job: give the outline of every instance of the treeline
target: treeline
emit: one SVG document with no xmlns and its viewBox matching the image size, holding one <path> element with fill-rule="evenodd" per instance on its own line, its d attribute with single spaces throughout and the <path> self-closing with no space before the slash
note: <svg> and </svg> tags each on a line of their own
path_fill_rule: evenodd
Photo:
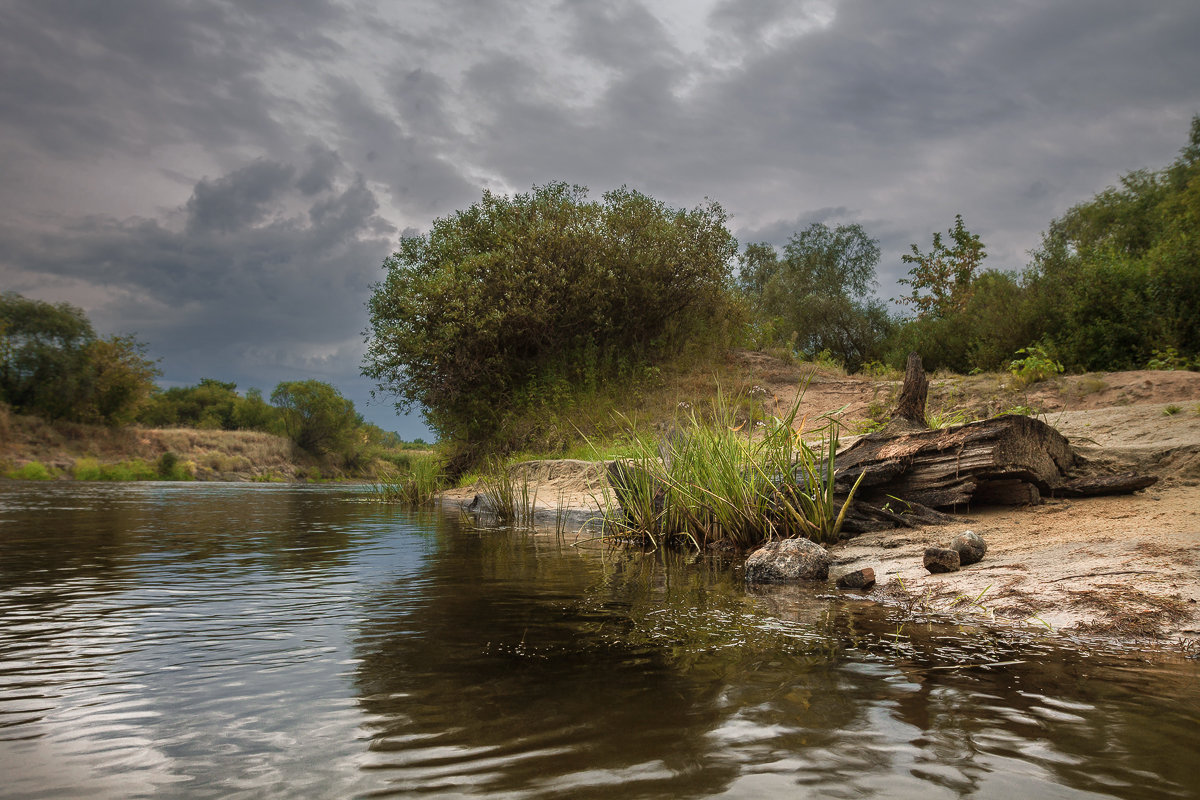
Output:
<svg viewBox="0 0 1200 800">
<path fill-rule="evenodd" d="M 987 247 L 959 216 L 945 234 L 935 233 L 927 250 L 914 243 L 902 260 L 910 265 L 899 315 L 874 296 L 879 245 L 860 225 L 814 225 L 795 234 L 781 250 L 762 242 L 739 251 L 719 204 L 677 210 L 627 188 L 590 200 L 585 189 L 556 182 L 510 198 L 485 193 L 481 202 L 434 223 L 429 235 L 404 238 L 370 300 L 369 346 L 362 371 L 403 408 L 421 407 L 435 430 L 454 445 L 451 472 L 472 465 L 485 453 L 552 444 L 607 396 L 619 396 L 626 407 L 637 395 L 639 383 L 674 361 L 732 346 L 778 349 L 797 357 L 835 361 L 851 371 L 887 366 L 900 368 L 908 352 L 919 352 L 929 368 L 964 372 L 1002 369 L 1020 357 L 1071 370 L 1200 368 L 1200 115 L 1179 158 L 1161 171 L 1139 171 L 1051 222 L 1030 264 L 1018 272 L 984 268 Z"/>
<path fill-rule="evenodd" d="M 910 292 L 896 300 L 912 309 L 910 316 L 891 316 L 869 293 L 879 252 L 861 226 L 814 226 L 794 236 L 781 254 L 767 244 L 752 245 L 742 252 L 738 286 L 754 309 L 753 341 L 760 345 L 788 344 L 807 357 L 827 352 L 853 372 L 874 361 L 899 367 L 909 351 L 919 352 L 929 368 L 965 372 L 1003 369 L 1025 349 L 1076 371 L 1200 367 L 1200 141 L 1200 117 L 1193 119 L 1189 142 L 1174 163 L 1159 171 L 1137 171 L 1124 176 L 1119 184 L 1052 221 L 1030 263 L 1021 271 L 983 269 L 987 247 L 958 217 L 946 234 L 936 233 L 927 252 L 914 243 L 903 259 L 912 267 L 903 282 Z"/>
<path fill-rule="evenodd" d="M 34 415 L 48 420 L 116 426 L 135 424 L 151 427 L 189 427 L 204 429 L 261 431 L 288 437 L 302 451 L 342 469 L 354 471 L 373 459 L 405 446 L 398 436 L 363 420 L 353 403 L 329 383 L 313 380 L 282 382 L 275 387 L 268 401 L 257 388 L 239 394 L 235 383 L 206 378 L 193 386 L 162 389 L 154 383 L 161 373 L 156 363 L 145 356 L 145 346 L 131 336 L 97 337 L 84 311 L 67 303 L 53 304 L 6 292 L 0 295 L 0 401 L 18 413 Z"/>
</svg>

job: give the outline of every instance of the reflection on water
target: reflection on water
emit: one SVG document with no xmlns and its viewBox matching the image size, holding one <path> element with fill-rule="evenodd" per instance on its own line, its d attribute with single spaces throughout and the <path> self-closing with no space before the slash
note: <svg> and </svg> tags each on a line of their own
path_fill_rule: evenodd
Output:
<svg viewBox="0 0 1200 800">
<path fill-rule="evenodd" d="M 446 515 L 405 513 L 367 503 L 353 489 L 228 485 L 7 485 L 0 495 L 0 797 L 320 797 L 484 794 L 503 797 L 829 797 L 1198 796 L 1194 757 L 1200 742 L 1200 667 L 1186 659 L 1089 650 L 1054 638 L 904 624 L 888 611 L 794 587 L 747 593 L 729 565 L 568 546 L 550 536 L 470 530 Z M 1021 661 L 1002 667 L 947 667 Z"/>
</svg>

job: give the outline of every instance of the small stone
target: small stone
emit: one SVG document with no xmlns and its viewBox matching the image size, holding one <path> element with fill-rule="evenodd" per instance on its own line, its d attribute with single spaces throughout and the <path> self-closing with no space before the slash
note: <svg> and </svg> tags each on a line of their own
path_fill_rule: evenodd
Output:
<svg viewBox="0 0 1200 800">
<path fill-rule="evenodd" d="M 924 566 L 931 573 L 944 573 L 958 571 L 960 567 L 960 557 L 958 551 L 950 548 L 928 547 L 924 552 Z"/>
<path fill-rule="evenodd" d="M 469 512 L 487 514 L 492 514 L 496 513 L 496 505 L 486 494 L 476 494 L 469 504 L 465 505 L 465 510 Z"/>
<path fill-rule="evenodd" d="M 843 589 L 868 589 L 876 583 L 876 577 L 873 568 L 867 567 L 843 575 L 836 580 L 836 587 Z"/>
<path fill-rule="evenodd" d="M 972 531 L 968 530 L 957 536 L 946 546 L 950 549 L 956 550 L 959 554 L 960 560 L 960 566 L 966 566 L 980 561 L 987 552 L 987 544 L 981 536 Z"/>
<path fill-rule="evenodd" d="M 832 559 L 824 548 L 810 540 L 797 538 L 769 542 L 750 556 L 746 562 L 746 581 L 753 583 L 784 583 L 805 580 L 826 580 Z"/>
</svg>

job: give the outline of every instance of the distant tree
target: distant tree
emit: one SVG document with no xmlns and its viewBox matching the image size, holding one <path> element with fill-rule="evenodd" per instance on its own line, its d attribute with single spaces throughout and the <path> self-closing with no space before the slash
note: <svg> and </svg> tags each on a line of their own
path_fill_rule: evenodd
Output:
<svg viewBox="0 0 1200 800">
<path fill-rule="evenodd" d="M 153 380 L 159 373 L 153 361 L 145 357 L 145 346 L 129 335 L 98 339 L 84 312 L 75 306 L 32 300 L 13 293 L 0 294 L 0 399 L 20 411 L 49 418 L 120 425 L 132 421 L 153 389 Z"/>
<path fill-rule="evenodd" d="M 987 254 L 979 236 L 969 233 L 960 214 L 955 216 L 955 225 L 948 232 L 953 247 L 944 242 L 940 233 L 934 232 L 931 250 L 923 254 L 915 243 L 910 245 L 912 253 L 902 256 L 903 263 L 913 264 L 908 278 L 900 279 L 900 283 L 911 286 L 912 294 L 900 298 L 901 302 L 914 305 L 918 317 L 946 317 L 964 310 L 969 300 L 976 275 Z"/>
<path fill-rule="evenodd" d="M 315 456 L 336 455 L 351 459 L 361 447 L 363 437 L 359 431 L 364 422 L 355 409 L 353 402 L 341 395 L 336 388 L 327 383 L 315 380 L 280 382 L 271 395 L 271 402 L 280 409 L 282 422 L 286 435 L 300 448 Z"/>
<path fill-rule="evenodd" d="M 878 245 L 859 224 L 839 225 L 834 229 L 816 222 L 790 238 L 782 257 L 766 242 L 748 246 L 742 257 L 738 284 L 768 321 L 776 337 L 792 341 L 809 356 L 826 350 L 851 371 L 879 356 L 892 323 L 883 305 L 871 296 L 880 253 Z"/>
<path fill-rule="evenodd" d="M 88 345 L 96 339 L 94 331 L 83 310 L 65 303 L 55 304 L 26 298 L 14 293 L 0 294 L 0 398 L 19 411 L 54 419 L 78 417 L 88 386 Z"/>
<path fill-rule="evenodd" d="M 280 423 L 280 415 L 278 409 L 270 405 L 264 400 L 261 390 L 254 388 L 249 388 L 243 397 L 239 397 L 232 410 L 232 422 L 237 429 L 267 431 L 273 431 Z"/>
<path fill-rule="evenodd" d="M 146 346 L 131 336 L 114 336 L 107 339 L 98 339 L 88 345 L 86 353 L 90 369 L 90 399 L 82 416 L 87 420 L 112 425 L 124 425 L 132 423 L 147 403 L 155 387 L 153 382 L 161 373 L 155 362 L 145 356 Z"/>
</svg>

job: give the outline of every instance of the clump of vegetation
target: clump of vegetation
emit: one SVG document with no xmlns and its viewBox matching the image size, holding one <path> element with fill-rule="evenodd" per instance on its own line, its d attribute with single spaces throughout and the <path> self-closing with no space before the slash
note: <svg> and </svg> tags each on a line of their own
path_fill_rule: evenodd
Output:
<svg viewBox="0 0 1200 800">
<path fill-rule="evenodd" d="M 132 336 L 97 337 L 83 310 L 66 303 L 52 304 L 8 292 L 0 294 L 0 400 L 19 413 L 36 415 L 47 419 L 115 425 L 132 423 L 154 389 L 154 378 L 160 373 L 155 363 L 145 357 L 145 347 Z"/>
<path fill-rule="evenodd" d="M 1175 348 L 1169 346 L 1164 349 L 1155 349 L 1152 356 L 1147 363 L 1146 368 L 1150 370 L 1177 371 L 1189 369 L 1191 362 L 1185 357 L 1179 354 Z"/>
<path fill-rule="evenodd" d="M 533 523 L 536 501 L 537 487 L 530 483 L 528 473 L 519 467 L 514 468 L 497 458 L 490 458 L 485 466 L 481 482 L 484 496 L 500 525 L 528 526 Z"/>
<path fill-rule="evenodd" d="M 826 416 L 809 435 L 819 442 L 814 448 L 804 437 L 804 420 L 797 426 L 798 402 L 787 416 L 764 421 L 758 428 L 738 422 L 732 410 L 737 406 L 718 396 L 705 420 L 693 411 L 687 417 L 687 434 L 674 444 L 666 461 L 658 457 L 658 442 L 643 437 L 637 440 L 641 451 L 626 463 L 621 515 L 609 514 L 615 538 L 642 542 L 655 548 L 684 543 L 701 550 L 710 540 L 725 539 L 744 549 L 768 539 L 803 536 L 818 542 L 836 541 L 858 482 L 845 498 L 836 497 L 832 454 L 836 452 L 840 422 Z"/>
<path fill-rule="evenodd" d="M 374 498 L 380 502 L 393 503 L 415 508 L 431 503 L 438 492 L 445 487 L 444 475 L 439 458 L 433 453 L 410 456 L 406 461 L 406 465 L 396 472 L 383 475 L 373 482 L 371 489 Z"/>
<path fill-rule="evenodd" d="M 1022 388 L 1045 380 L 1064 371 L 1063 365 L 1051 357 L 1042 345 L 1032 345 L 1017 351 L 1017 355 L 1024 356 L 1010 362 L 1009 371 L 1013 378 L 1013 388 Z"/>
<path fill-rule="evenodd" d="M 37 461 L 30 461 L 20 467 L 9 470 L 4 476 L 16 480 L 42 481 L 53 480 L 57 476 L 43 464 Z"/>
<path fill-rule="evenodd" d="M 1163 414 L 1166 416 L 1173 416 L 1181 412 L 1182 408 L 1179 406 L 1174 404 L 1170 404 L 1164 408 Z"/>
</svg>

